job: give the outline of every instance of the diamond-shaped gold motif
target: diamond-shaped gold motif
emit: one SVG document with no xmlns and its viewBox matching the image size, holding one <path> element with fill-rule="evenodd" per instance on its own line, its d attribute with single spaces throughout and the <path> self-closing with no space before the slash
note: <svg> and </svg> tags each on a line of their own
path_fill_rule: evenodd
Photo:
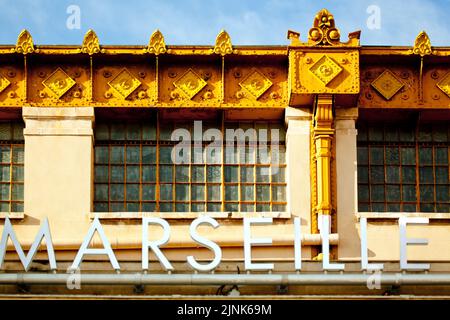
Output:
<svg viewBox="0 0 450 320">
<path fill-rule="evenodd" d="M 47 77 L 42 83 L 46 87 L 59 99 L 61 97 L 71 88 L 77 83 L 60 68 L 57 68 L 54 72 Z"/>
<path fill-rule="evenodd" d="M 437 83 L 437 85 L 446 95 L 450 97 L 450 72 L 446 74 L 442 80 Z"/>
<path fill-rule="evenodd" d="M 273 85 L 272 81 L 259 71 L 253 68 L 253 71 L 246 76 L 239 84 L 240 86 L 251 94 L 257 99 L 264 93 Z"/>
<path fill-rule="evenodd" d="M 4 91 L 10 84 L 10 82 L 7 78 L 0 74 L 0 92 Z"/>
<path fill-rule="evenodd" d="M 125 67 L 111 80 L 107 84 L 113 89 L 121 96 L 125 99 L 135 90 L 141 85 L 141 81 L 134 77 Z"/>
<path fill-rule="evenodd" d="M 309 70 L 326 86 L 331 81 L 339 74 L 343 71 L 342 67 L 340 66 L 329 57 L 327 55 L 323 55 Z"/>
<path fill-rule="evenodd" d="M 191 69 L 188 69 L 180 78 L 173 82 L 174 86 L 182 91 L 185 96 L 189 99 L 191 99 L 207 85 L 207 82 L 198 75 Z"/>
<path fill-rule="evenodd" d="M 370 85 L 381 94 L 386 100 L 390 100 L 404 85 L 390 70 L 387 69 L 377 77 Z"/>
</svg>

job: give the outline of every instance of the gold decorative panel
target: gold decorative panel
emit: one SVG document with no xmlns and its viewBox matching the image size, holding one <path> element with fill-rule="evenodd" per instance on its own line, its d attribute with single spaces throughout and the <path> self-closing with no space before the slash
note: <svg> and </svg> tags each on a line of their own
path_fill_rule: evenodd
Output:
<svg viewBox="0 0 450 320">
<path fill-rule="evenodd" d="M 336 63 L 330 58 L 326 55 L 325 55 L 317 61 L 309 70 L 325 85 L 326 85 L 336 77 L 343 69 Z"/>
<path fill-rule="evenodd" d="M 108 85 L 118 93 L 121 97 L 125 99 L 135 90 L 141 85 L 141 81 L 140 81 L 135 77 L 124 67 L 110 82 L 109 80 Z"/>
<path fill-rule="evenodd" d="M 54 72 L 49 75 L 42 83 L 45 87 L 49 89 L 56 98 L 60 98 L 70 89 L 74 86 L 76 82 L 69 76 L 60 68 L 57 68 Z"/>
<path fill-rule="evenodd" d="M 11 83 L 7 78 L 0 74 L 0 92 L 3 92 Z"/>
<path fill-rule="evenodd" d="M 189 69 L 179 78 L 172 84 L 177 88 L 189 99 L 191 99 L 204 88 L 208 83 L 204 80 L 191 69 Z"/>
<path fill-rule="evenodd" d="M 257 99 L 269 89 L 273 85 L 272 81 L 263 74 L 256 69 L 253 69 L 252 72 L 247 75 L 239 84 L 242 88 L 248 92 Z"/>
<path fill-rule="evenodd" d="M 449 98 L 450 96 L 450 72 L 446 74 L 442 80 L 437 83 L 437 85 Z"/>
<path fill-rule="evenodd" d="M 404 85 L 390 70 L 386 70 L 370 84 L 378 92 L 387 100 L 390 100 Z"/>
</svg>

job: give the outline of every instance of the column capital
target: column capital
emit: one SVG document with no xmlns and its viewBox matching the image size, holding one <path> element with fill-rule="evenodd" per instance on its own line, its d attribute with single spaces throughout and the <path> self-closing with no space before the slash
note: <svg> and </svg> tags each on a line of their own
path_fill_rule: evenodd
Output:
<svg viewBox="0 0 450 320">
<path fill-rule="evenodd" d="M 336 120 L 357 120 L 359 114 L 357 106 L 353 108 L 336 108 L 335 111 L 335 116 Z"/>
<path fill-rule="evenodd" d="M 311 108 L 301 108 L 287 107 L 285 110 L 285 122 L 288 126 L 290 120 L 299 120 L 310 121 L 312 118 L 312 113 L 310 109 Z"/>
</svg>

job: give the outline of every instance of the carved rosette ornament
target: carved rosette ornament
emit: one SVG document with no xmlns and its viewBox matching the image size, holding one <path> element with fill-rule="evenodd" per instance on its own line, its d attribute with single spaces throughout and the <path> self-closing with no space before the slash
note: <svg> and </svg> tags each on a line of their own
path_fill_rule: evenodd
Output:
<svg viewBox="0 0 450 320">
<path fill-rule="evenodd" d="M 83 40 L 81 51 L 82 53 L 86 53 L 90 55 L 92 55 L 101 51 L 98 37 L 94 31 L 90 29 L 86 34 Z"/>
<path fill-rule="evenodd" d="M 233 51 L 231 40 L 231 39 L 228 33 L 224 30 L 222 30 L 218 35 L 216 38 L 216 41 L 214 49 L 213 48 L 214 53 L 219 54 L 223 56 L 227 54 L 231 54 Z"/>
<path fill-rule="evenodd" d="M 12 51 L 17 53 L 21 53 L 25 55 L 31 53 L 35 52 L 35 50 L 32 37 L 30 33 L 26 30 L 25 29 L 19 34 L 16 46 Z"/>
<path fill-rule="evenodd" d="M 421 56 L 421 57 L 432 54 L 431 42 L 429 37 L 428 36 L 425 31 L 421 31 L 417 37 L 416 36 L 415 43 L 413 49 L 413 53 Z"/>
<path fill-rule="evenodd" d="M 160 31 L 156 30 L 157 31 L 154 31 L 150 38 L 147 48 L 144 51 L 148 53 L 151 53 L 156 55 L 163 54 L 167 52 L 167 50 L 165 42 L 164 37 Z"/>
<path fill-rule="evenodd" d="M 315 45 L 334 45 L 339 44 L 340 40 L 340 34 L 339 30 L 335 27 L 335 23 L 333 15 L 326 9 L 321 9 L 315 17 L 314 21 L 313 26 L 309 31 L 308 37 L 310 42 Z"/>
</svg>

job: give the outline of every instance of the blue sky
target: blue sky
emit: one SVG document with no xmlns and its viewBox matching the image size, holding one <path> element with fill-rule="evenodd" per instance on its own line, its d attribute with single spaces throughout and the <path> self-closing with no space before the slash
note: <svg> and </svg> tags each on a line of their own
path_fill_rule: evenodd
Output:
<svg viewBox="0 0 450 320">
<path fill-rule="evenodd" d="M 341 39 L 346 41 L 348 32 L 362 29 L 361 42 L 366 45 L 412 45 L 417 34 L 422 30 L 426 30 L 434 46 L 450 46 L 450 0 L 341 0 L 299 0 L 295 1 L 277 0 L 154 0 L 51 0 L 0 0 L 0 44 L 15 44 L 19 32 L 25 28 L 30 31 L 36 44 L 80 44 L 85 33 L 90 28 L 94 29 L 99 37 L 101 44 L 146 44 L 151 33 L 156 29 L 160 29 L 164 35 L 167 44 L 213 44 L 216 36 L 222 28 L 227 30 L 231 37 L 233 44 L 248 44 L 283 45 L 287 44 L 286 33 L 288 29 L 301 32 L 301 39 L 305 40 L 315 13 L 325 7 L 334 14 L 337 26 L 341 31 Z M 70 15 L 66 12 L 69 5 L 78 5 L 81 13 L 81 29 L 68 29 L 65 24 Z M 371 14 L 367 12 L 368 6 L 376 5 L 380 10 L 380 29 L 368 28 L 367 21 Z"/>
</svg>

